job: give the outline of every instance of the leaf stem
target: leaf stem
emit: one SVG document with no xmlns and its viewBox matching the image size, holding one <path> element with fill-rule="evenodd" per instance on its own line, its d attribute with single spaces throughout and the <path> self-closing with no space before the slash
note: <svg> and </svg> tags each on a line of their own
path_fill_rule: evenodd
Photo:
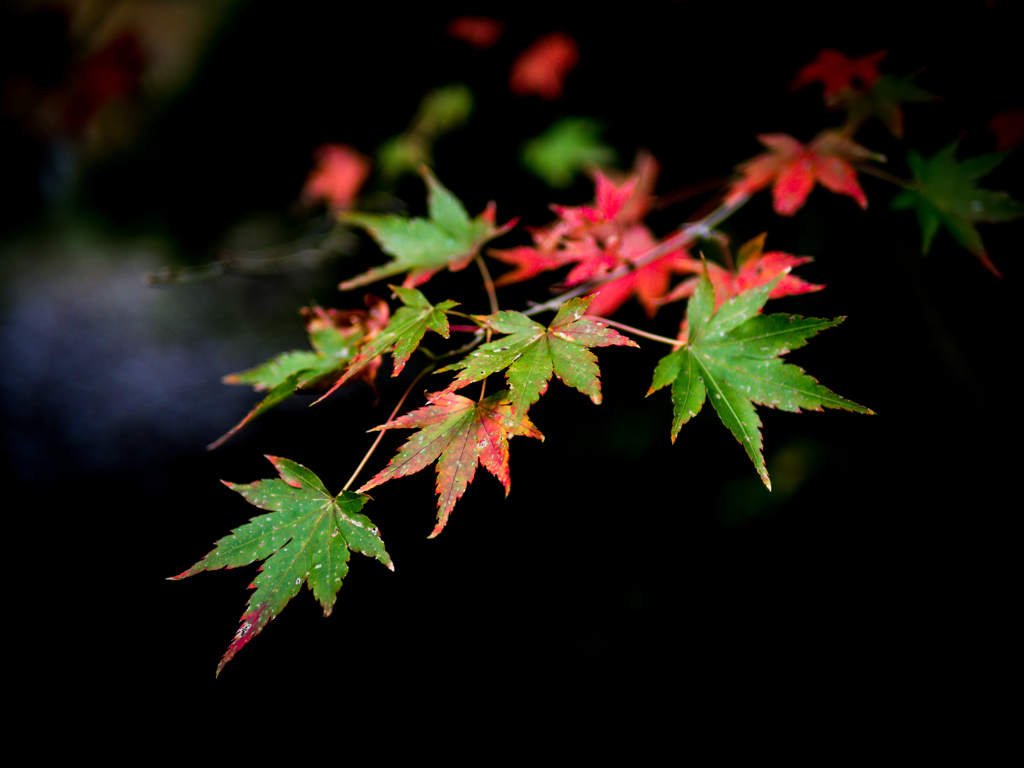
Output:
<svg viewBox="0 0 1024 768">
<path fill-rule="evenodd" d="M 478 252 L 474 254 L 474 259 L 480 271 L 483 278 L 489 301 L 492 315 L 499 311 L 499 307 L 496 295 L 495 287 L 485 263 L 481 255 Z M 483 401 L 486 391 L 487 376 L 482 381 L 479 403 Z M 492 336 L 492 330 L 488 325 L 486 328 L 486 343 L 490 343 Z"/>
<path fill-rule="evenodd" d="M 593 315 L 585 315 L 586 318 L 592 320 L 624 330 L 639 336 L 643 337 L 678 348 L 684 344 L 684 342 L 644 331 L 637 328 L 602 317 Z"/>
<path fill-rule="evenodd" d="M 377 437 L 343 488 L 344 492 L 348 490 L 373 454 L 378 446 L 387 430 L 382 428 Z M 412 381 L 398 402 L 385 423 L 392 421 L 415 385 L 426 375 L 436 368 L 436 364 L 431 364 L 422 369 Z"/>
<path fill-rule="evenodd" d="M 492 315 L 499 311 L 499 307 L 494 284 L 482 256 L 478 252 L 474 254 L 474 259 L 480 271 L 483 278 L 489 301 Z"/>
<path fill-rule="evenodd" d="M 906 189 L 917 189 L 919 184 L 897 177 L 875 166 L 862 163 L 854 164 L 856 170 L 872 175 Z"/>
</svg>

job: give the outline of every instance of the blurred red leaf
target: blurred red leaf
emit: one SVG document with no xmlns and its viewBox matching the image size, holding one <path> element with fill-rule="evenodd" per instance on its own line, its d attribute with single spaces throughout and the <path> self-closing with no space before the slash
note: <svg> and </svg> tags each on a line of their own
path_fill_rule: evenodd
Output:
<svg viewBox="0 0 1024 768">
<path fill-rule="evenodd" d="M 351 145 L 323 144 L 315 152 L 316 165 L 307 178 L 301 195 L 309 203 L 324 201 L 332 212 L 350 208 L 358 192 L 368 177 L 371 167 L 369 159 L 359 153 Z"/>
<path fill-rule="evenodd" d="M 512 66 L 509 85 L 510 90 L 517 96 L 536 94 L 547 100 L 555 100 L 562 96 L 565 77 L 579 62 L 579 50 L 576 41 L 566 33 L 555 32 L 539 38 L 516 58 Z"/>
<path fill-rule="evenodd" d="M 492 47 L 498 40 L 504 32 L 505 25 L 503 21 L 487 17 L 467 16 L 461 16 L 449 22 L 445 30 L 450 37 L 464 42 L 477 49 L 482 50 Z"/>
<path fill-rule="evenodd" d="M 1001 112 L 992 117 L 988 124 L 989 130 L 996 134 L 997 142 L 996 147 L 997 151 L 1008 151 L 1024 143 L 1024 108 L 1019 107 Z"/>
<path fill-rule="evenodd" d="M 851 58 L 837 50 L 825 49 L 819 51 L 815 59 L 800 69 L 790 86 L 793 91 L 820 81 L 824 86 L 823 96 L 827 102 L 845 88 L 866 92 L 879 77 L 878 64 L 887 54 L 887 50 L 880 50 L 861 57 Z"/>
<path fill-rule="evenodd" d="M 770 150 L 736 167 L 744 177 L 735 182 L 725 201 L 731 204 L 772 184 L 774 210 L 781 215 L 790 216 L 802 207 L 816 182 L 836 193 L 851 196 L 862 208 L 867 209 L 867 199 L 856 178 L 856 172 L 851 163 L 871 159 L 885 160 L 883 156 L 876 154 L 834 131 L 823 131 L 807 147 L 786 133 L 760 134 L 756 138 Z"/>
</svg>

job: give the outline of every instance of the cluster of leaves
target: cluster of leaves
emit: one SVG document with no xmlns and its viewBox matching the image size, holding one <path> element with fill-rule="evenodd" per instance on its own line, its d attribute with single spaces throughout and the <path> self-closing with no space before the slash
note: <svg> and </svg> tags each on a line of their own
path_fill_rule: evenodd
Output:
<svg viewBox="0 0 1024 768">
<path fill-rule="evenodd" d="M 389 429 L 416 429 L 385 466 L 355 491 L 349 491 L 363 464 L 339 495 L 331 496 L 314 473 L 286 459 L 270 457 L 281 478 L 228 486 L 271 515 L 259 516 L 218 542 L 215 550 L 178 577 L 265 560 L 240 627 L 217 671 L 277 614 L 306 581 L 328 614 L 347 570 L 348 551 L 359 551 L 393 567 L 375 527 L 361 512 L 370 489 L 436 464 L 437 516 L 431 539 L 442 532 L 481 464 L 510 492 L 509 441 L 520 435 L 545 440 L 531 413 L 554 377 L 598 403 L 603 399 L 596 347 L 639 347 L 628 334 L 672 347 L 655 365 L 648 395 L 668 386 L 672 402 L 671 442 L 708 400 L 771 491 L 756 405 L 794 412 L 832 408 L 867 414 L 873 411 L 837 395 L 783 357 L 842 320 L 761 313 L 768 300 L 823 289 L 790 273 L 811 258 L 765 249 L 767 233 L 748 240 L 732 255 L 727 237 L 715 228 L 760 190 L 771 187 L 774 211 L 790 217 L 802 208 L 816 183 L 868 207 L 858 172 L 887 176 L 869 163 L 886 159 L 852 140 L 854 132 L 871 116 L 879 117 L 896 138 L 903 134 L 901 104 L 931 99 L 907 78 L 895 79 L 877 72 L 884 51 L 856 59 L 825 50 L 798 73 L 794 88 L 821 81 L 827 106 L 847 112 L 843 128 L 823 130 L 806 145 L 786 134 L 759 135 L 768 151 L 741 164 L 710 213 L 660 238 L 646 225 L 659 169 L 654 158 L 641 154 L 631 175 L 595 170 L 595 199 L 591 205 L 551 205 L 556 220 L 528 230 L 532 243 L 485 251 L 483 246 L 513 229 L 515 220 L 498 227 L 493 202 L 475 219 L 425 165 L 419 169 L 427 188 L 427 218 L 349 209 L 357 197 L 351 181 L 360 169 L 330 153 L 346 182 L 324 196 L 343 227 L 362 228 L 391 260 L 339 284 L 346 291 L 402 275 L 402 284 L 388 286 L 401 304 L 393 313 L 385 301 L 369 294 L 361 310 L 304 309 L 312 351 L 292 351 L 224 380 L 269 393 L 217 446 L 251 420 L 300 389 L 330 393 L 358 379 L 372 386 L 383 355 L 391 353 L 396 377 L 420 349 L 428 361 L 383 425 L 367 459 Z M 926 252 L 940 225 L 994 271 L 973 223 L 1021 216 L 1021 204 L 972 184 L 1002 161 L 1005 152 L 957 162 L 954 144 L 927 161 L 911 150 L 908 161 L 914 176 L 892 202 L 895 209 L 913 208 L 919 217 Z M 486 286 L 490 313 L 464 315 L 453 298 L 434 303 L 419 289 L 439 273 L 465 268 L 475 262 Z M 676 336 L 671 339 L 607 319 L 634 298 L 650 318 L 674 301 L 688 301 Z M 521 311 L 500 309 L 495 288 L 532 279 L 560 269 L 559 296 Z M 565 154 L 597 161 L 601 156 L 592 123 L 571 123 L 551 128 Z M 541 39 L 527 52 L 560 73 L 557 87 L 580 54 L 561 35 Z M 488 20 L 468 16 L 449 27 L 449 34 L 483 50 L 503 31 Z M 455 374 L 445 388 L 425 395 L 426 404 L 397 416 L 413 385 L 429 372 Z M 421 347 L 428 329 L 447 341 L 455 331 L 472 334 L 469 341 L 441 354 Z M 446 122 L 421 112 L 403 142 L 439 132 Z M 484 256 L 513 267 L 493 282 Z M 714 245 L 722 264 L 694 254 L 701 242 Z M 509 87 L 526 89 L 533 70 L 524 65 Z M 557 98 L 557 88 L 537 83 L 532 86 L 543 98 Z M 574 172 L 568 165 L 551 174 L 556 187 Z M 487 394 L 487 380 L 503 373 L 503 389 Z M 547 325 L 532 318 L 546 310 L 556 313 Z M 482 382 L 478 398 L 460 392 Z M 385 163 L 381 171 L 386 178 L 396 168 Z"/>
</svg>

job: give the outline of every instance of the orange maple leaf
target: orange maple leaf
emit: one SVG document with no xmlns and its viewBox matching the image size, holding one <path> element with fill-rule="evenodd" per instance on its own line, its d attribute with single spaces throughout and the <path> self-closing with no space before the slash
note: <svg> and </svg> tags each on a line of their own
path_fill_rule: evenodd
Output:
<svg viewBox="0 0 1024 768">
<path fill-rule="evenodd" d="M 505 26 L 504 22 L 495 18 L 472 16 L 461 16 L 451 21 L 444 30 L 450 37 L 462 41 L 479 50 L 487 49 L 493 46 L 503 34 Z"/>
<path fill-rule="evenodd" d="M 369 174 L 371 165 L 369 159 L 359 153 L 351 145 L 325 144 L 315 150 L 316 165 L 308 176 L 302 191 L 303 198 L 309 203 L 324 201 L 332 212 L 343 210 L 350 208 L 359 190 L 365 182 Z"/>
<path fill-rule="evenodd" d="M 478 402 L 454 393 L 442 392 L 427 395 L 428 404 L 376 428 L 372 431 L 401 428 L 415 428 L 421 430 L 401 447 L 386 468 L 360 487 L 360 493 L 396 478 L 414 474 L 436 461 L 438 504 L 437 524 L 428 538 L 434 538 L 443 530 L 453 508 L 475 476 L 477 465 L 481 464 L 503 484 L 507 495 L 510 489 L 508 439 L 521 435 L 544 440 L 543 436 L 527 416 L 514 413 L 507 390 L 490 396 Z"/>
<path fill-rule="evenodd" d="M 821 49 L 815 59 L 800 69 L 790 86 L 793 91 L 820 81 L 824 86 L 823 96 L 828 103 L 845 88 L 862 92 L 868 90 L 880 76 L 878 64 L 887 54 L 887 50 L 880 50 L 861 57 L 851 58 L 837 50 L 829 49 Z"/>
<path fill-rule="evenodd" d="M 675 287 L 660 303 L 667 303 L 691 296 L 699 281 L 699 275 L 706 268 L 715 291 L 716 311 L 729 299 L 747 290 L 767 284 L 780 275 L 785 275 L 767 297 L 772 299 L 818 291 L 824 289 L 825 285 L 809 283 L 798 277 L 788 273 L 791 269 L 814 260 L 808 256 L 797 256 L 779 251 L 763 252 L 767 233 L 763 233 L 741 246 L 737 255 L 737 269 L 730 270 L 712 261 L 703 262 L 694 258 L 677 264 L 678 270 L 698 274 Z"/>
<path fill-rule="evenodd" d="M 511 69 L 509 88 L 517 96 L 536 94 L 547 100 L 555 100 L 562 96 L 566 75 L 579 63 L 579 50 L 576 41 L 566 33 L 555 32 L 539 38 L 516 58 Z"/>
<path fill-rule="evenodd" d="M 807 147 L 788 134 L 778 133 L 757 135 L 757 139 L 770 150 L 736 167 L 744 176 L 734 183 L 726 198 L 726 203 L 730 205 L 772 184 L 774 210 L 780 215 L 791 216 L 803 206 L 816 181 L 835 193 L 851 196 L 862 208 L 867 209 L 867 199 L 856 177 L 856 172 L 851 163 L 872 159 L 884 161 L 884 156 L 874 153 L 837 132 L 828 130 L 819 134 Z"/>
</svg>

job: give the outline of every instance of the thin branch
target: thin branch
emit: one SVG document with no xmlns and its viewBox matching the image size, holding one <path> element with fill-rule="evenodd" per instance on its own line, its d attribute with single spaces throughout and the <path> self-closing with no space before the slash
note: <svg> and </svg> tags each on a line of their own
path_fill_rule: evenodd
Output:
<svg viewBox="0 0 1024 768">
<path fill-rule="evenodd" d="M 474 259 L 480 271 L 483 278 L 489 301 L 492 314 L 498 313 L 499 308 L 494 284 L 482 256 L 478 252 L 474 255 Z"/>
<path fill-rule="evenodd" d="M 586 318 L 597 321 L 604 324 L 616 327 L 642 337 L 646 338 L 676 347 L 682 346 L 684 342 L 644 331 L 628 325 L 602 317 L 591 315 L 585 315 Z"/>
<path fill-rule="evenodd" d="M 387 430 L 382 428 L 376 439 L 359 464 L 352 475 L 344 486 L 343 490 L 347 491 L 350 487 L 378 446 Z M 421 370 L 411 383 L 396 405 L 391 414 L 386 421 L 385 424 L 393 420 L 395 416 L 414 387 L 424 376 L 433 370 L 436 366 L 432 364 Z"/>
</svg>

